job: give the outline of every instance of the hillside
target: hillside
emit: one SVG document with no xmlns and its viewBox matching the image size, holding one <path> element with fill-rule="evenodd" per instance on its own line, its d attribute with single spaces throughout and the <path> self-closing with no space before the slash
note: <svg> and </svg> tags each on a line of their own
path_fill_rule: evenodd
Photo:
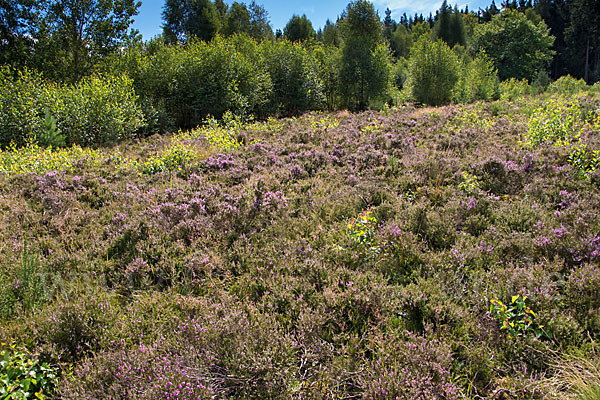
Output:
<svg viewBox="0 0 600 400">
<path fill-rule="evenodd" d="M 222 126 L 214 121 L 196 130 L 165 136 L 153 136 L 104 149 L 45 150 L 32 146 L 0 152 L 0 290 L 0 339 L 21 353 L 59 375 L 50 385 L 64 399 L 207 399 L 211 398 L 298 399 L 506 399 L 565 398 L 577 392 L 600 387 L 598 371 L 578 387 L 568 365 L 578 360 L 577 375 L 583 376 L 600 363 L 596 342 L 600 334 L 600 171 L 596 171 L 600 146 L 600 109 L 598 97 L 553 97 L 545 96 L 425 109 L 409 105 L 377 112 L 308 114 L 295 118 L 244 123 L 232 117 Z"/>
</svg>

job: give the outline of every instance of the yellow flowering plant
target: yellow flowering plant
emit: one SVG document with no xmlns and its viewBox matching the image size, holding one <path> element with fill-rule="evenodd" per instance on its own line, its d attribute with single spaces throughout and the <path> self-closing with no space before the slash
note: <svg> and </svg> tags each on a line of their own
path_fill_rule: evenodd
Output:
<svg viewBox="0 0 600 400">
<path fill-rule="evenodd" d="M 523 336 L 532 334 L 539 338 L 546 334 L 543 330 L 543 325 L 538 325 L 535 321 L 536 315 L 534 311 L 526 304 L 527 296 L 518 294 L 511 297 L 511 301 L 509 305 L 504 304 L 503 302 L 495 298 L 490 301 L 490 311 L 494 317 L 501 324 L 500 329 L 505 330 L 513 336 Z"/>
</svg>

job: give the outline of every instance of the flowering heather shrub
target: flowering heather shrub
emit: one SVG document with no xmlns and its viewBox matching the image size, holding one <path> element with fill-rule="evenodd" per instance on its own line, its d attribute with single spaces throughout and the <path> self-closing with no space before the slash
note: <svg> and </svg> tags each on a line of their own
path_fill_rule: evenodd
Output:
<svg viewBox="0 0 600 400">
<path fill-rule="evenodd" d="M 404 337 L 385 337 L 377 338 L 387 345 L 377 351 L 373 361 L 369 362 L 361 383 L 364 387 L 364 399 L 389 399 L 408 398 L 445 399 L 449 400 L 462 398 L 458 387 L 452 382 L 451 367 L 452 356 L 449 349 L 435 340 L 430 341 L 407 332 Z"/>
<path fill-rule="evenodd" d="M 104 353 L 83 363 L 72 378 L 61 388 L 63 398 L 70 399 L 93 397 L 109 399 L 119 399 L 124 397 L 148 400 L 169 399 L 214 399 L 214 392 L 209 388 L 208 377 L 201 376 L 199 370 L 184 357 L 171 353 L 160 348 L 160 343 L 152 346 L 141 345 L 135 349 Z"/>
<path fill-rule="evenodd" d="M 38 281 L 18 278 L 24 241 L 48 282 L 47 296 L 33 297 L 33 308 L 13 302 L 0 327 L 0 340 L 25 345 L 41 361 L 59 367 L 63 398 L 161 398 L 184 394 L 188 398 L 320 399 L 401 397 L 448 398 L 540 397 L 534 390 L 549 371 L 550 354 L 567 350 L 586 355 L 599 336 L 596 266 L 600 258 L 600 193 L 595 170 L 588 179 L 574 179 L 577 170 L 568 162 L 570 148 L 520 145 L 530 115 L 543 101 L 536 97 L 504 104 L 499 112 L 480 104 L 461 110 L 454 106 L 415 109 L 410 105 L 381 112 L 314 114 L 280 121 L 234 122 L 231 137 L 243 146 L 226 150 L 211 147 L 201 129 L 167 138 L 155 136 L 101 152 L 97 162 L 73 161 L 71 167 L 0 175 L 0 287 L 22 302 Z M 507 300 L 521 292 L 550 338 L 505 335 L 490 311 L 490 299 Z M 143 162 L 169 148 L 171 140 L 194 152 L 192 160 L 175 151 L 170 168 L 155 174 L 141 174 Z M 589 152 L 599 147 L 594 130 L 587 129 L 580 135 Z M 587 125 L 596 109 L 593 100 L 579 99 Z"/>
<path fill-rule="evenodd" d="M 600 308 L 600 301 L 597 294 L 600 289 L 600 272 L 597 267 L 592 264 L 584 264 L 570 273 L 565 290 L 566 294 L 565 301 L 569 308 L 574 311 L 573 315 L 581 323 L 595 332 L 600 331 L 600 319 L 597 312 Z"/>
</svg>

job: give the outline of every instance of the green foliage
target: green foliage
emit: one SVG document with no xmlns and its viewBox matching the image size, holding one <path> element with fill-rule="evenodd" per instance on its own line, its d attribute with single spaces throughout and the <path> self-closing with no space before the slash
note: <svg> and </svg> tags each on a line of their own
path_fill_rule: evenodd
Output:
<svg viewBox="0 0 600 400">
<path fill-rule="evenodd" d="M 361 110 L 366 109 L 371 101 L 379 99 L 387 94 L 390 86 L 391 71 L 389 51 L 382 43 L 382 26 L 378 16 L 372 4 L 365 0 L 358 0 L 350 3 L 345 11 L 345 16 L 342 26 L 344 34 L 344 44 L 342 52 L 339 82 L 343 103 L 348 108 Z"/>
<path fill-rule="evenodd" d="M 342 41 L 340 29 L 339 29 L 337 24 L 333 23 L 328 19 L 327 19 L 320 36 L 319 35 L 319 39 L 327 46 L 340 47 Z"/>
<path fill-rule="evenodd" d="M 587 144 L 579 144 L 573 146 L 568 158 L 568 162 L 577 169 L 582 176 L 588 178 L 590 173 L 596 170 L 600 165 L 600 151 L 597 150 L 593 151 L 587 151 Z"/>
<path fill-rule="evenodd" d="M 393 83 L 397 89 L 401 90 L 405 87 L 408 75 L 408 60 L 404 58 L 400 58 L 392 67 L 392 79 Z"/>
<path fill-rule="evenodd" d="M 586 128 L 587 124 L 585 120 L 585 116 L 579 100 L 575 99 L 567 99 L 561 97 L 557 98 L 550 98 L 545 104 L 534 111 L 528 121 L 527 144 L 535 146 L 545 142 L 552 142 L 557 146 L 568 145 L 579 142 L 581 135 Z"/>
<path fill-rule="evenodd" d="M 511 301 L 509 307 L 497 299 L 490 300 L 490 311 L 494 317 L 500 324 L 500 329 L 505 330 L 515 337 L 522 336 L 528 336 L 532 335 L 538 338 L 545 334 L 543 330 L 543 326 L 539 325 L 535 322 L 536 314 L 526 304 L 527 296 L 523 295 L 516 295 L 511 297 Z"/>
<path fill-rule="evenodd" d="M 339 87 L 338 85 L 339 71 L 341 59 L 341 50 L 333 45 L 324 45 L 316 45 L 310 50 L 319 68 L 318 75 L 322 83 L 322 88 L 325 99 L 325 104 L 328 110 L 333 110 L 339 104 Z"/>
<path fill-rule="evenodd" d="M 348 221 L 346 228 L 346 233 L 352 242 L 354 249 L 358 248 L 361 251 L 365 251 L 368 258 L 372 258 L 378 256 L 381 252 L 381 247 L 376 240 L 375 233 L 378 222 L 375 216 L 373 216 L 371 210 L 368 210 L 361 213 L 355 218 Z"/>
<path fill-rule="evenodd" d="M 230 36 L 235 34 L 244 33 L 249 34 L 250 20 L 250 13 L 245 4 L 234 1 L 227 10 L 222 26 L 221 33 L 227 36 Z"/>
<path fill-rule="evenodd" d="M 462 63 L 459 79 L 453 91 L 453 101 L 458 102 L 469 103 L 478 100 L 490 100 L 499 98 L 500 87 L 500 83 L 495 69 L 492 63 L 484 54 L 481 54 L 473 60 L 467 60 Z"/>
<path fill-rule="evenodd" d="M 543 70 L 540 70 L 537 75 L 535 79 L 531 84 L 532 92 L 537 94 L 542 93 L 547 90 L 547 89 L 551 82 L 551 80 L 547 72 Z"/>
<path fill-rule="evenodd" d="M 258 41 L 265 39 L 269 39 L 273 37 L 273 33 L 268 18 L 268 14 L 264 8 L 253 1 L 248 5 L 234 1 L 227 10 L 223 18 L 221 29 L 219 32 L 227 36 L 238 34 L 246 34 Z M 217 5 L 219 7 L 226 7 L 225 5 L 221 6 Z"/>
<path fill-rule="evenodd" d="M 312 24 L 305 14 L 301 15 L 303 16 L 293 15 L 286 25 L 283 31 L 284 38 L 292 42 L 298 42 L 307 41 L 315 39 L 316 35 Z"/>
<path fill-rule="evenodd" d="M 184 132 L 181 131 L 171 139 L 171 143 L 162 151 L 140 164 L 143 173 L 152 175 L 159 172 L 170 171 L 180 171 L 186 167 L 191 167 L 197 164 L 201 159 L 205 158 L 205 153 L 194 147 L 193 141 L 198 138 L 202 138 L 206 139 L 212 148 L 218 151 L 228 151 L 240 148 L 242 144 L 238 137 L 242 130 L 256 128 L 256 126 L 246 122 L 240 117 L 227 110 L 220 123 L 212 116 L 207 117 L 202 126 L 192 130 Z M 272 126 L 274 120 L 270 119 L 271 125 L 266 125 Z M 274 125 L 274 130 L 277 130 L 278 126 Z"/>
<path fill-rule="evenodd" d="M 389 51 L 384 45 L 378 45 L 371 49 L 366 41 L 356 40 L 348 37 L 345 41 L 342 51 L 339 81 L 339 88 L 343 104 L 351 109 L 360 110 L 366 109 L 370 103 L 386 96 L 389 90 L 391 81 L 391 69 Z"/>
<path fill-rule="evenodd" d="M 354 242 L 359 245 L 372 246 L 375 240 L 375 229 L 377 225 L 377 219 L 372 215 L 372 211 L 369 210 L 362 213 L 356 218 L 348 222 L 347 227 L 347 234 L 352 240 Z"/>
<path fill-rule="evenodd" d="M 310 52 L 299 44 L 286 41 L 266 42 L 261 43 L 260 50 L 263 60 L 264 69 L 268 72 L 273 86 L 269 98 L 269 108 L 273 113 L 297 114 L 311 110 L 319 110 L 325 101 L 325 96 L 322 81 L 319 75 L 320 71 L 320 65 Z"/>
<path fill-rule="evenodd" d="M 451 48 L 458 44 L 464 46 L 466 43 L 466 36 L 465 25 L 461 14 L 456 7 L 454 10 L 448 5 L 446 0 L 444 0 L 438 13 L 436 22 L 434 26 L 433 33 L 434 38 L 443 40 Z"/>
<path fill-rule="evenodd" d="M 0 398 L 5 399 L 44 399 L 48 396 L 54 393 L 58 383 L 58 374 L 56 370 L 45 363 L 41 363 L 37 360 L 33 360 L 24 352 L 18 349 L 15 345 L 9 346 L 2 344 L 0 348 Z"/>
<path fill-rule="evenodd" d="M 75 82 L 88 75 L 94 66 L 102 57 L 115 52 L 136 38 L 137 31 L 129 29 L 142 2 L 134 0 L 54 0 L 48 2 L 48 8 L 37 17 L 43 20 L 44 37 L 38 37 L 36 60 L 36 66 L 44 71 L 45 75 L 50 76 L 62 81 Z"/>
<path fill-rule="evenodd" d="M 424 36 L 429 37 L 429 39 L 432 35 L 431 28 L 428 22 L 420 22 L 415 24 L 411 27 L 411 31 L 412 41 L 415 42 L 422 38 Z"/>
<path fill-rule="evenodd" d="M 555 81 L 550 83 L 548 87 L 548 92 L 553 93 L 565 95 L 574 95 L 584 90 L 588 89 L 588 87 L 583 79 L 578 80 L 574 78 L 569 75 L 566 75 L 561 77 Z"/>
<path fill-rule="evenodd" d="M 51 110 L 57 121 L 58 128 L 66 136 L 68 144 L 76 144 L 84 146 L 93 146 L 113 144 L 134 137 L 137 130 L 144 125 L 143 116 L 133 86 L 132 80 L 126 76 L 115 77 L 94 76 L 85 79 L 75 85 L 63 87 L 58 96 L 57 103 Z"/>
<path fill-rule="evenodd" d="M 153 56 L 139 64 L 139 70 L 136 74 L 136 89 L 141 96 L 150 98 L 157 109 L 164 109 L 172 124 L 181 128 L 192 128 L 198 125 L 209 115 L 219 118 L 228 110 L 240 115 L 250 114 L 265 115 L 265 107 L 272 89 L 272 84 L 268 72 L 261 67 L 259 57 L 259 48 L 255 41 L 243 35 L 226 38 L 218 37 L 209 43 L 193 41 L 182 47 L 158 46 Z"/>
<path fill-rule="evenodd" d="M 459 78 L 459 61 L 457 57 L 444 42 L 440 41 L 432 42 L 426 37 L 422 37 L 412 48 L 409 60 L 407 88 L 410 97 L 414 100 L 418 102 L 430 105 L 440 105 L 449 102 L 452 96 L 452 92 Z"/>
<path fill-rule="evenodd" d="M 480 183 L 478 177 L 467 172 L 463 170 L 462 175 L 463 181 L 459 183 L 458 188 L 465 193 L 471 195 L 475 195 L 479 193 L 480 187 Z"/>
<path fill-rule="evenodd" d="M 372 3 L 366 0 L 357 0 L 349 3 L 344 13 L 344 17 L 342 20 L 342 29 L 344 40 L 353 39 L 360 41 L 367 42 L 367 48 L 373 48 L 377 44 L 382 42 L 382 25 L 378 15 Z"/>
<path fill-rule="evenodd" d="M 49 110 L 46 109 L 42 126 L 40 134 L 37 138 L 39 144 L 46 147 L 48 146 L 55 147 L 61 147 L 65 146 L 66 142 L 66 138 L 57 127 L 57 121 L 55 117 L 51 115 Z"/>
<path fill-rule="evenodd" d="M 552 59 L 554 53 L 551 49 L 555 38 L 549 34 L 548 29 L 544 22 L 540 21 L 537 25 L 530 21 L 524 14 L 517 11 L 508 9 L 494 16 L 491 21 L 475 27 L 472 40 L 472 44 L 475 54 L 483 50 L 490 57 L 498 71 L 499 77 L 503 80 L 511 78 L 533 80 L 539 71 L 546 68 L 548 64 Z"/>
<path fill-rule="evenodd" d="M 25 69 L 13 75 L 9 69 L 5 68 L 0 71 L 0 78 L 3 83 L 0 89 L 0 146 L 7 147 L 12 141 L 18 146 L 24 146 L 28 140 L 38 140 L 43 145 L 63 145 L 63 135 L 67 144 L 94 145 L 102 145 L 114 143 L 133 136 L 144 123 L 131 80 L 126 77 L 110 77 L 95 76 L 84 80 L 74 85 L 59 85 L 45 81 L 39 74 Z"/>
<path fill-rule="evenodd" d="M 7 67 L 0 67 L 0 147 L 7 147 L 12 141 L 18 146 L 23 146 L 28 139 L 33 139 L 43 131 L 43 121 L 40 114 L 54 103 L 57 89 L 54 85 L 47 85 L 40 74 L 26 69 L 19 71 L 14 71 Z"/>
<path fill-rule="evenodd" d="M 14 276 L 4 276 L 2 287 L 0 287 L 0 316 L 5 319 L 9 318 L 17 314 L 30 312 L 37 306 L 47 300 L 48 290 L 46 277 L 40 269 L 39 260 L 35 253 L 30 250 L 25 242 L 21 257 L 20 264 L 14 272 Z"/>
<path fill-rule="evenodd" d="M 169 146 L 161 152 L 156 155 L 151 157 L 141 165 L 142 172 L 151 175 L 161 172 L 169 171 L 174 172 L 181 171 L 184 167 L 188 167 L 192 166 L 192 161 L 198 159 L 198 155 L 194 148 L 175 137 Z"/>
<path fill-rule="evenodd" d="M 204 136 L 212 147 L 218 150 L 223 151 L 233 150 L 241 147 L 241 143 L 237 138 L 238 135 L 246 126 L 242 120 L 230 112 L 226 112 L 223 117 L 222 124 L 219 124 L 217 120 L 211 117 L 206 118 L 203 128 L 199 128 L 190 132 L 191 135 L 196 136 Z"/>
<path fill-rule="evenodd" d="M 27 145 L 19 148 L 14 144 L 5 150 L 0 150 L 0 173 L 8 175 L 35 173 L 39 174 L 54 170 L 71 170 L 77 165 L 97 165 L 102 162 L 103 156 L 99 151 L 89 148 L 83 148 L 76 145 L 66 148 L 57 149 L 40 147 L 39 145 L 30 141 Z"/>
<path fill-rule="evenodd" d="M 185 42 L 195 37 L 196 38 L 207 41 L 212 39 L 218 32 L 220 25 L 220 20 L 219 15 L 214 3 L 210 0 L 167 0 L 164 6 L 163 14 L 164 23 L 163 28 L 165 39 L 171 43 L 181 41 Z"/>
<path fill-rule="evenodd" d="M 413 41 L 413 37 L 410 31 L 403 25 L 399 25 L 396 29 L 391 36 L 390 45 L 393 55 L 397 58 L 408 58 Z"/>
<path fill-rule="evenodd" d="M 530 94 L 531 88 L 527 80 L 523 79 L 519 80 L 515 78 L 511 78 L 500 83 L 500 99 L 507 101 L 511 101 L 523 96 Z"/>
</svg>

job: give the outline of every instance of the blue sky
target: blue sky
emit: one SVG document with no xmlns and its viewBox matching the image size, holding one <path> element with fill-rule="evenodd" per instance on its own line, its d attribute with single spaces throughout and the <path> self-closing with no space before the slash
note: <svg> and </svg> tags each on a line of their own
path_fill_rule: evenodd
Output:
<svg viewBox="0 0 600 400">
<path fill-rule="evenodd" d="M 330 1 L 320 0 L 304 0 L 300 1 L 294 0 L 283 1 L 279 0 L 257 0 L 257 3 L 263 5 L 269 14 L 273 30 L 282 29 L 293 14 L 306 14 L 313 24 L 315 30 L 323 26 L 328 18 L 335 22 L 337 17 L 345 8 L 350 0 L 334 0 Z M 379 15 L 383 18 L 385 9 L 389 7 L 392 11 L 392 16 L 395 20 L 399 20 L 401 15 L 405 12 L 409 15 L 420 13 L 426 15 L 440 8 L 442 0 L 423 0 L 419 1 L 407 0 L 378 0 L 373 2 L 379 11 Z M 154 36 L 160 34 L 162 22 L 161 15 L 164 0 L 142 0 L 142 5 L 135 19 L 134 27 L 140 31 L 145 39 L 149 39 Z M 450 0 L 447 2 L 452 5 L 456 4 L 462 9 L 466 4 L 474 11 L 480 7 L 484 8 L 490 4 L 492 0 L 462 0 L 454 2 Z M 230 5 L 233 0 L 225 2 Z M 250 0 L 244 1 L 249 4 Z"/>
</svg>

